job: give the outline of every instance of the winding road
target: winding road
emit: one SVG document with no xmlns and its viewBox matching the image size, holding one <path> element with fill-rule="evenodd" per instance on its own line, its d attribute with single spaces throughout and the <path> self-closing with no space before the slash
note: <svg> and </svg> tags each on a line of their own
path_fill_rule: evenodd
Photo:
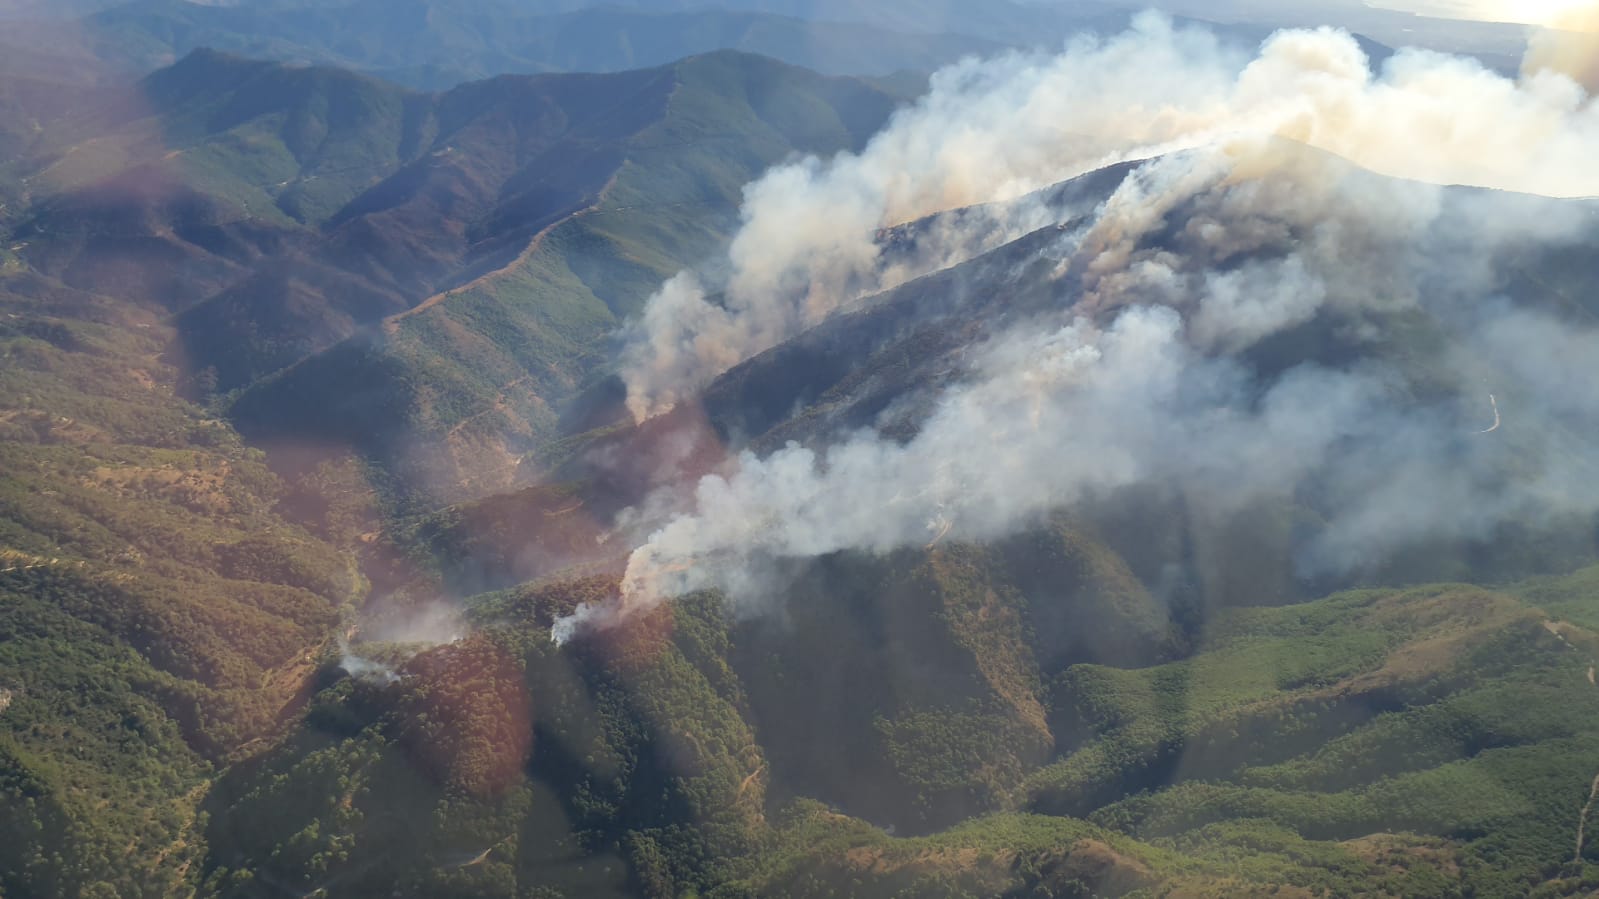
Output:
<svg viewBox="0 0 1599 899">
<path fill-rule="evenodd" d="M 1596 774 L 1591 783 L 1589 797 L 1580 814 L 1576 833 L 1573 860 L 1573 864 L 1581 864 L 1586 838 L 1587 825 L 1594 807 L 1599 801 L 1599 774 Z M 1567 640 L 1558 623 L 1551 621 L 1544 621 L 1544 627 L 1571 650 L 1577 651 L 1577 647 L 1573 645 Z M 1599 668 L 1591 664 L 1587 669 L 1586 676 L 1589 684 L 1599 688 Z"/>
</svg>

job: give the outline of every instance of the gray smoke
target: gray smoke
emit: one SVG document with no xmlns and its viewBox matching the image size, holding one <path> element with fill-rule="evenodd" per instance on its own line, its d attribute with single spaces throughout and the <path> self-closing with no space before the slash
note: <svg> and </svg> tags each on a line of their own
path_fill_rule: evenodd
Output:
<svg viewBox="0 0 1599 899">
<path fill-rule="evenodd" d="M 619 602 L 560 622 L 556 639 L 698 589 L 716 588 L 747 609 L 771 600 L 777 563 L 850 549 L 879 552 L 951 539 L 984 540 L 1012 533 L 1059 509 L 1142 483 L 1173 484 L 1218 513 L 1316 486 L 1325 520 L 1295 559 L 1303 574 L 1361 569 L 1408 542 L 1485 537 L 1505 521 L 1540 522 L 1599 509 L 1599 480 L 1586 447 L 1599 435 L 1599 398 L 1574 388 L 1599 376 L 1599 334 L 1551 311 L 1517 307 L 1500 296 L 1496 267 L 1507 260 L 1592 237 L 1592 206 L 1435 186 L 1458 182 L 1561 196 L 1599 192 L 1585 148 L 1599 146 L 1599 114 L 1576 81 L 1544 67 L 1513 83 L 1462 59 L 1404 51 L 1375 79 L 1349 36 L 1329 30 L 1279 33 L 1252 63 L 1234 59 L 1210 37 L 1146 16 L 1131 33 L 1103 43 L 1081 42 L 1056 59 L 1020 56 L 960 67 L 936 79 L 932 97 L 897 119 L 862 155 L 780 169 L 752 187 L 733 257 L 735 275 L 717 301 L 686 276 L 668 285 L 636 330 L 628 380 L 636 414 L 648 415 L 684 398 L 720 371 L 822 319 L 858 295 L 907 276 L 877 266 L 875 227 L 979 200 L 1005 200 L 1109 161 L 1167 151 L 1142 167 L 1057 247 L 1060 309 L 975 347 L 968 380 L 946 392 L 914 438 L 901 444 L 864 431 L 821 451 L 792 445 L 763 459 L 746 453 L 726 472 L 700 481 L 691 508 L 660 521 L 631 558 Z M 1418 326 L 1450 346 L 1426 391 L 1407 363 L 1375 351 L 1345 365 L 1303 363 L 1262 377 L 1238 356 L 1318 319 L 1336 322 L 1343 339 L 1381 348 L 1392 328 Z M 1011 235 L 1063 213 L 1028 202 L 996 205 L 982 233 Z M 925 264 L 942 267 L 976 249 L 958 233 L 936 239 Z M 1504 409 L 1504 429 L 1482 435 L 1492 392 Z"/>
<path fill-rule="evenodd" d="M 362 656 L 353 651 L 348 642 L 341 638 L 338 643 L 340 657 L 339 668 L 356 680 L 385 687 L 400 680 L 398 672 L 389 664 Z"/>
<path fill-rule="evenodd" d="M 359 629 L 361 642 L 367 644 L 384 644 L 384 657 L 396 661 L 406 661 L 427 649 L 458 642 L 470 635 L 471 627 L 459 607 L 442 599 L 416 603 L 396 603 L 390 597 L 372 603 L 364 610 Z M 400 680 L 400 674 L 391 663 L 364 655 L 342 636 L 338 642 L 341 668 L 356 679 L 383 685 Z"/>
<path fill-rule="evenodd" d="M 863 152 L 779 167 L 747 188 L 742 227 L 729 250 L 730 277 L 713 292 L 687 273 L 666 285 L 627 334 L 624 368 L 631 410 L 639 420 L 663 413 L 728 368 L 824 319 L 846 303 L 983 250 L 966 239 L 974 232 L 1013 238 L 1057 211 L 1001 204 L 993 225 L 926 242 L 922 258 L 883 266 L 875 235 L 881 229 L 961 206 L 1009 200 L 1107 164 L 1208 145 L 1238 135 L 1277 135 L 1333 152 L 1375 172 L 1438 184 L 1468 184 L 1556 196 L 1599 195 L 1599 170 L 1591 165 L 1591 148 L 1599 144 L 1599 115 L 1580 83 L 1589 45 L 1568 37 L 1539 36 L 1521 81 L 1510 80 L 1469 59 L 1416 50 L 1401 50 L 1376 77 L 1356 41 L 1332 29 L 1284 31 L 1268 40 L 1252 61 L 1200 29 L 1174 27 L 1163 17 L 1147 13 L 1125 34 L 1106 40 L 1082 37 L 1057 56 L 1018 54 L 957 65 L 936 75 L 929 96 L 894 118 Z"/>
</svg>

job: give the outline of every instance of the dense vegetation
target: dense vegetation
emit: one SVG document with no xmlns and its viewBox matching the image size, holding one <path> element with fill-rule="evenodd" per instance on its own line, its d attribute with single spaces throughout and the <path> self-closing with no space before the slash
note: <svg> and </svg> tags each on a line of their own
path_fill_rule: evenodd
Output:
<svg viewBox="0 0 1599 899">
<path fill-rule="evenodd" d="M 0 183 L 21 184 L 27 195 L 0 212 L 12 225 L 12 261 L 79 289 L 158 304 L 176 315 L 175 361 L 181 360 L 184 395 L 224 405 L 254 443 L 327 447 L 330 458 L 354 451 L 387 471 L 386 491 L 423 502 L 478 497 L 530 482 L 544 467 L 540 448 L 558 437 L 560 411 L 572 396 L 604 373 L 609 333 L 670 274 L 711 254 L 735 227 L 743 186 L 768 166 L 799 152 L 829 153 L 863 144 L 905 98 L 897 89 L 859 79 L 827 78 L 758 57 L 719 52 L 659 68 L 604 76 L 503 77 L 425 95 L 341 70 L 291 67 L 199 51 L 127 89 L 92 90 L 74 107 L 47 103 L 67 89 L 13 92 L 25 119 L 0 125 L 19 149 L 0 163 Z"/>
<path fill-rule="evenodd" d="M 205 855 L 196 806 L 215 770 L 296 713 L 305 674 L 343 615 L 362 596 L 365 582 L 345 555 L 280 517 L 276 508 L 285 487 L 228 426 L 174 395 L 177 372 L 159 359 L 167 328 L 148 309 L 75 290 L 35 275 L 18 273 L 0 279 L 0 574 L 0 889 L 5 895 L 166 896 L 179 892 Z"/>
<path fill-rule="evenodd" d="M 547 445 L 560 436 L 560 412 L 581 389 L 606 372 L 609 333 L 672 273 L 710 253 L 733 230 L 744 183 L 796 151 L 829 152 L 861 145 L 895 108 L 896 97 L 861 81 L 825 79 L 750 57 L 719 53 L 606 87 L 628 97 L 624 112 L 598 120 L 539 155 L 518 158 L 528 169 L 509 183 L 527 193 L 484 210 L 499 244 L 516 228 L 527 228 L 526 242 L 513 259 L 482 262 L 410 311 L 387 319 L 375 333 L 363 330 L 244 392 L 233 411 L 247 432 L 268 439 L 330 440 L 355 445 L 395 473 L 397 482 L 447 498 L 480 496 L 521 483 L 547 468 Z M 501 80 L 472 88 L 459 102 L 520 105 L 518 83 Z M 485 165 L 481 137 L 457 135 L 451 157 L 476 168 Z M 340 383 L 339 404 L 307 415 L 308 397 L 325 395 L 329 382 Z M 591 103 L 586 89 L 572 100 Z"/>
<path fill-rule="evenodd" d="M 237 896 L 325 887 L 331 895 L 683 895 L 1266 895 L 1577 896 L 1599 884 L 1599 858 L 1587 840 L 1575 861 L 1576 836 L 1598 765 L 1599 694 L 1588 680 L 1599 637 L 1579 621 L 1594 618 L 1593 570 L 1494 592 L 1454 585 L 1347 593 L 1303 605 L 1220 612 L 1207 624 L 1199 653 L 1146 667 L 1042 666 L 1036 616 L 1056 596 L 1025 599 L 1005 586 L 1008 568 L 958 544 L 894 562 L 838 559 L 831 584 L 880 582 L 847 602 L 858 634 L 819 627 L 843 618 L 801 591 L 790 627 L 734 622 L 706 595 L 561 652 L 548 643 L 543 626 L 557 612 L 607 594 L 606 576 L 523 587 L 474 599 L 477 636 L 399 664 L 399 679 L 337 680 L 316 699 L 295 738 L 225 777 L 211 797 L 212 888 Z M 988 612 L 961 607 L 980 585 Z"/>
</svg>

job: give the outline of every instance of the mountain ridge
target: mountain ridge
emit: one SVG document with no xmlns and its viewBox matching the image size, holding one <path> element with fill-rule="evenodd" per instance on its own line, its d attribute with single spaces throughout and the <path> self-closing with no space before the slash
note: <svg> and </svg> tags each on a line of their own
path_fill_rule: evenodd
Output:
<svg viewBox="0 0 1599 899">
<path fill-rule="evenodd" d="M 761 11 L 701 8 L 655 10 L 611 4 L 545 12 L 517 7 L 496 11 L 440 0 L 414 3 L 402 11 L 390 4 L 356 2 L 330 10 L 308 8 L 290 12 L 263 8 L 196 5 L 178 0 L 149 0 L 118 5 L 85 17 L 75 29 L 52 25 L 39 28 L 115 72 L 145 72 L 171 64 L 196 49 L 211 47 L 245 55 L 358 70 L 419 89 L 438 90 L 495 75 L 592 71 L 613 72 L 664 65 L 685 56 L 727 48 L 755 52 L 832 74 L 887 75 L 907 69 L 928 71 L 967 55 L 988 55 L 1002 48 L 1000 43 L 973 36 L 903 32 L 860 21 L 825 21 Z"/>
</svg>

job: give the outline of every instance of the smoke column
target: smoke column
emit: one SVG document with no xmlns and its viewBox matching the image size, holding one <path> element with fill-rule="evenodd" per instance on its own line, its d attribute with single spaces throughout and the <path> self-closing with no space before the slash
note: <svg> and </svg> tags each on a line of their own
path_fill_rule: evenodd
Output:
<svg viewBox="0 0 1599 899">
<path fill-rule="evenodd" d="M 1106 40 L 1081 38 L 1056 57 L 1021 54 L 958 65 L 935 75 L 929 96 L 899 115 L 861 153 L 779 167 L 747 188 L 742 227 L 729 249 L 731 275 L 715 297 L 689 275 L 666 284 L 628 334 L 623 366 L 631 410 L 639 420 L 663 412 L 730 367 L 824 319 L 842 304 L 921 272 L 916 268 L 880 269 L 876 230 L 956 207 L 1007 200 L 1109 164 L 1207 144 L 1238 134 L 1279 135 L 1335 153 L 1375 172 L 1439 184 L 1466 184 L 1564 197 L 1599 195 L 1599 170 L 1588 162 L 1599 135 L 1599 115 L 1579 81 L 1595 56 L 1585 37 L 1553 32 L 1536 38 L 1522 80 L 1505 79 L 1472 60 L 1417 50 L 1401 50 L 1376 77 L 1352 37 L 1331 29 L 1280 32 L 1251 61 L 1202 30 L 1175 27 L 1159 15 L 1145 14 L 1128 33 Z M 940 268 L 972 249 L 952 234 L 922 265 Z"/>
<path fill-rule="evenodd" d="M 1062 243 L 1061 310 L 978 348 L 971 379 L 947 392 L 915 438 L 901 445 L 865 431 L 822 451 L 794 446 L 700 482 L 691 508 L 663 521 L 632 556 L 617 606 L 585 609 L 556 627 L 557 639 L 692 590 L 716 588 L 747 608 L 769 601 L 774 562 L 852 549 L 880 552 L 939 539 L 987 539 L 1016 531 L 1055 508 L 1147 481 L 1184 483 L 1221 505 L 1292 492 L 1312 478 L 1340 499 L 1299 561 L 1306 572 L 1357 567 L 1397 541 L 1487 535 L 1499 521 L 1599 509 L 1585 442 L 1599 436 L 1599 407 L 1565 387 L 1599 375 L 1599 336 L 1493 296 L 1492 261 L 1506 254 L 1578 241 L 1592 222 L 1591 207 L 1440 188 L 1455 183 L 1564 198 L 1599 194 L 1590 148 L 1599 146 L 1599 113 L 1584 87 L 1579 50 L 1554 63 L 1536 41 L 1521 80 L 1503 78 L 1466 59 L 1406 49 L 1374 76 L 1354 39 L 1333 29 L 1279 32 L 1250 60 L 1203 33 L 1146 14 L 1123 36 L 1075 41 L 1059 56 L 1016 55 L 959 65 L 936 76 L 929 96 L 897 117 L 862 153 L 778 168 L 750 187 L 729 259 L 732 273 L 714 297 L 688 274 L 668 283 L 629 332 L 625 374 L 633 413 L 644 419 L 690 397 L 719 373 L 823 320 L 862 297 L 1064 216 L 1027 199 L 1034 190 L 1120 160 L 1152 158 Z M 1519 389 L 1497 393 L 1536 441 L 1461 444 L 1482 427 L 1461 424 L 1447 403 L 1418 401 L 1397 372 L 1374 362 L 1342 369 L 1300 365 L 1261 384 L 1233 355 L 1331 311 L 1355 328 L 1414 309 L 1451 332 L 1461 357 L 1451 377 L 1486 369 L 1514 375 Z M 915 264 L 882 265 L 876 229 L 977 202 L 993 206 L 932 238 Z M 1513 463 L 1528 474 L 1511 483 L 1502 474 Z"/>
</svg>

